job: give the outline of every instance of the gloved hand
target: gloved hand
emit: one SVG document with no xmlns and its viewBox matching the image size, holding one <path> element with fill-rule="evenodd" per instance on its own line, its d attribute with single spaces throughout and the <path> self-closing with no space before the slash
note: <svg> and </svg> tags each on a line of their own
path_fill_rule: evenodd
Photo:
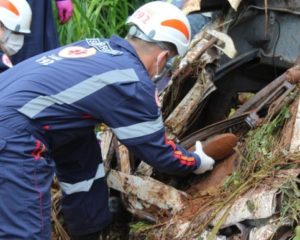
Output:
<svg viewBox="0 0 300 240">
<path fill-rule="evenodd" d="M 72 16 L 73 12 L 73 7 L 72 0 L 56 0 L 56 5 L 58 12 L 60 23 L 63 24 L 67 22 Z"/>
<path fill-rule="evenodd" d="M 212 170 L 213 168 L 214 163 L 215 163 L 214 159 L 213 159 L 204 153 L 203 149 L 202 144 L 200 141 L 196 141 L 195 148 L 196 149 L 194 153 L 195 153 L 199 156 L 201 160 L 201 164 L 199 168 L 194 171 L 195 174 L 201 174 L 209 170 Z"/>
</svg>

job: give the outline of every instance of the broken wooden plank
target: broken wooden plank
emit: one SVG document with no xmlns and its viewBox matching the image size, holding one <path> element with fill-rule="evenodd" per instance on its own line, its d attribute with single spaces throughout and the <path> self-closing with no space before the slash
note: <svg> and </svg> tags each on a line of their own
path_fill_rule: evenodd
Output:
<svg viewBox="0 0 300 240">
<path fill-rule="evenodd" d="M 290 146 L 290 152 L 293 153 L 300 152 L 300 102 L 298 98 L 298 107 L 296 113 L 295 112 L 296 117 L 294 126 L 293 131 L 292 138 Z"/>
<path fill-rule="evenodd" d="M 116 155 L 118 163 L 118 166 L 121 172 L 128 174 L 132 173 L 131 172 L 130 155 L 129 150 L 122 144 L 118 141 L 116 139 L 116 145 L 115 143 L 116 151 Z"/>
<path fill-rule="evenodd" d="M 202 76 L 198 78 L 198 79 L 192 88 L 165 121 L 165 125 L 171 133 L 177 136 L 181 133 L 184 127 L 190 119 L 191 116 L 197 108 L 199 104 L 208 94 L 206 94 L 206 89 L 210 89 L 210 92 L 216 88 L 211 88 L 212 84 L 212 75 L 205 70 L 203 70 L 201 74 Z"/>
<path fill-rule="evenodd" d="M 146 163 L 142 161 L 137 168 L 135 172 L 136 175 L 141 176 L 151 176 L 153 172 L 153 167 Z"/>
<path fill-rule="evenodd" d="M 110 129 L 106 129 L 101 135 L 101 142 L 100 142 L 102 158 L 104 165 L 106 169 L 110 169 L 110 165 L 112 158 L 114 150 L 113 143 L 113 138 L 114 136 L 111 130 Z"/>
<path fill-rule="evenodd" d="M 184 97 L 186 93 L 182 94 L 182 89 L 191 88 L 194 83 L 190 78 L 194 78 L 194 75 L 198 75 L 207 64 L 215 63 L 220 56 L 217 51 L 212 45 L 218 40 L 207 35 L 205 29 L 195 36 L 191 44 L 191 48 L 185 56 L 181 59 L 179 64 L 177 68 L 174 72 L 169 83 L 167 88 L 163 93 L 163 101 L 162 110 L 164 119 L 171 114 L 176 107 Z M 197 61 L 197 69 L 193 68 L 192 64 Z"/>
<path fill-rule="evenodd" d="M 145 219 L 152 222 L 156 222 L 157 220 L 150 212 L 146 212 L 145 209 L 149 208 L 149 204 L 145 203 L 134 195 L 130 195 L 121 192 L 121 198 L 123 203 L 127 210 L 137 217 L 143 219 Z M 118 162 L 118 166 L 121 172 L 130 175 L 132 171 L 131 164 L 130 153 L 126 146 L 125 146 L 118 141 L 116 140 L 115 139 L 116 143 L 115 142 L 116 150 L 116 154 Z"/>
<path fill-rule="evenodd" d="M 107 179 L 108 185 L 111 188 L 121 192 L 129 196 L 135 196 L 139 199 L 144 201 L 149 204 L 159 207 L 159 208 L 168 210 L 172 213 L 175 213 L 182 209 L 183 209 L 185 200 L 189 197 L 187 194 L 172 187 L 166 185 L 149 177 L 139 177 L 127 174 L 113 170 L 111 170 L 108 175 Z"/>
</svg>

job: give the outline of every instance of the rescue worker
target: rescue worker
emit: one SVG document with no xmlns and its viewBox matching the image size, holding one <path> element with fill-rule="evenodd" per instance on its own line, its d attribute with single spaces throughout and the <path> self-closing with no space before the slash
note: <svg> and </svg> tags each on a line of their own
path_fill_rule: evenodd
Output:
<svg viewBox="0 0 300 240">
<path fill-rule="evenodd" d="M 50 217 L 50 187 L 54 172 L 59 179 L 62 192 L 62 206 L 64 218 L 72 239 L 98 239 L 99 234 L 111 221 L 108 203 L 108 191 L 105 179 L 105 172 L 101 157 L 101 151 L 94 130 L 95 124 L 102 122 L 109 126 L 120 141 L 139 158 L 161 171 L 174 174 L 189 173 L 199 174 L 212 169 L 214 161 L 202 151 L 201 143 L 197 142 L 195 152 L 189 152 L 166 137 L 153 79 L 159 77 L 167 62 L 178 53 L 181 57 L 186 53 L 190 40 L 190 27 L 186 16 L 175 6 L 165 2 L 155 1 L 143 5 L 128 18 L 127 23 L 131 26 L 126 40 L 113 35 L 110 39 L 87 39 L 33 57 L 17 65 L 0 76 L 0 222 L 0 239 L 50 239 L 51 230 Z"/>
<path fill-rule="evenodd" d="M 22 47 L 24 43 L 24 34 L 29 34 L 30 30 L 31 16 L 32 16 L 31 9 L 28 3 L 24 0 L 0 0 L 0 73 L 12 67 L 11 61 L 9 57 L 17 53 Z"/>
<path fill-rule="evenodd" d="M 25 36 L 25 40 L 24 47 L 17 54 L 13 56 L 12 61 L 14 65 L 26 59 L 36 55 L 56 48 L 60 46 L 57 28 L 52 7 L 51 0 L 27 0 L 32 9 L 33 15 L 31 30 L 31 34 Z M 57 9 L 59 22 L 61 25 L 67 22 L 71 19 L 73 12 L 73 5 L 71 0 L 55 0 L 55 4 Z"/>
</svg>

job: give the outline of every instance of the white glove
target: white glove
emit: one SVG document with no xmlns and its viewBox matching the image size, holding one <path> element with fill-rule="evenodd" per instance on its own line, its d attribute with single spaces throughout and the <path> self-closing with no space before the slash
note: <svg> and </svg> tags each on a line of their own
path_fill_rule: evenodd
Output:
<svg viewBox="0 0 300 240">
<path fill-rule="evenodd" d="M 195 174 L 201 174 L 209 170 L 212 170 L 213 168 L 214 163 L 215 163 L 214 159 L 213 159 L 204 153 L 203 149 L 202 144 L 200 141 L 196 141 L 195 148 L 196 149 L 194 153 L 195 153 L 199 156 L 201 160 L 201 164 L 199 168 L 194 171 Z"/>
</svg>

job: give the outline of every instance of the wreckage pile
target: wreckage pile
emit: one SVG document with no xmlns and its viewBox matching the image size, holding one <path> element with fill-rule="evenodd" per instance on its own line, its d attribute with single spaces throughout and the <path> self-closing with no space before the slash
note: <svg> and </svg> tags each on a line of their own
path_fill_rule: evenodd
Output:
<svg viewBox="0 0 300 240">
<path fill-rule="evenodd" d="M 266 84 L 260 91 L 246 95 L 240 94 L 236 99 L 236 105 L 228 110 L 229 114 L 220 119 L 205 119 L 204 113 L 218 111 L 218 108 L 212 108 L 209 99 L 216 89 L 215 82 L 215 74 L 222 54 L 226 54 L 229 58 L 233 58 L 237 53 L 232 40 L 226 34 L 230 21 L 228 15 L 218 17 L 202 31 L 194 37 L 191 49 L 185 57 L 176 63 L 177 67 L 168 86 L 161 94 L 163 117 L 169 138 L 173 139 L 192 151 L 196 140 L 203 141 L 207 153 L 213 156 L 217 161 L 213 170 L 200 176 L 169 176 L 160 173 L 143 162 L 136 166 L 134 158 L 127 148 L 118 142 L 108 127 L 103 130 L 101 145 L 104 164 L 108 172 L 107 181 L 111 191 L 121 195 L 122 203 L 131 215 L 129 239 L 187 239 L 212 239 L 287 240 L 293 237 L 295 227 L 300 224 L 300 108 L 300 66 L 296 65 Z M 70 239 L 64 228 L 60 213 L 60 194 L 56 185 L 53 189 L 53 209 L 52 216 L 56 234 L 62 239 Z M 230 4 L 236 9 L 241 1 L 230 0 Z M 125 239 L 123 234 L 123 238 L 109 237 L 102 239 Z M 186 9 L 194 7 L 189 4 Z"/>
<path fill-rule="evenodd" d="M 168 218 L 160 218 L 161 211 L 153 212 L 144 206 L 143 210 L 152 214 L 158 224 L 145 226 L 132 234 L 134 239 L 200 239 L 242 239 L 291 239 L 295 225 L 299 224 L 300 212 L 299 175 L 300 177 L 299 128 L 300 98 L 298 85 L 300 78 L 300 66 L 295 66 L 269 84 L 238 109 L 230 118 L 203 128 L 185 137 L 181 142 L 186 147 L 191 147 L 197 139 L 204 140 L 210 135 L 223 133 L 217 137 L 234 133 L 238 139 L 238 143 L 233 154 L 218 161 L 213 171 L 201 176 L 195 176 L 189 179 L 185 178 L 186 186 L 175 186 L 181 187 L 184 193 L 179 192 L 177 197 L 172 204 L 171 211 Z M 184 127 L 179 122 L 169 126 L 175 126 L 179 129 Z M 147 197 L 155 203 L 156 198 L 148 193 Z M 166 204 L 171 202 L 170 196 L 164 199 Z M 182 114 L 191 121 L 191 115 Z M 187 103 L 192 101 L 182 99 Z M 175 191 L 170 187 L 168 191 Z M 230 140 L 225 142 L 230 145 Z M 171 182 L 174 186 L 174 178 Z M 177 181 L 183 182 L 183 178 Z M 164 217 L 168 214 L 164 213 Z"/>
</svg>

